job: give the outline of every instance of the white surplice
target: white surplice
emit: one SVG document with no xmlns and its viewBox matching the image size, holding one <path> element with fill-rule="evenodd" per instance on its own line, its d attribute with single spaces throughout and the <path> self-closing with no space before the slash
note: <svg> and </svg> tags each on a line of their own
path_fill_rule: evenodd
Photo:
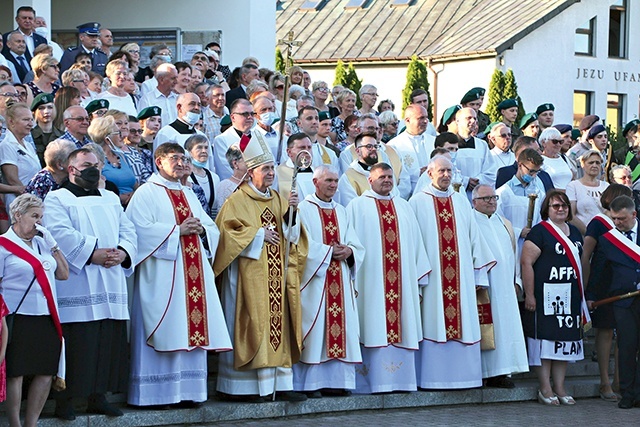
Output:
<svg viewBox="0 0 640 427">
<path fill-rule="evenodd" d="M 456 160 L 456 164 L 462 176 L 462 188 L 467 188 L 469 178 L 478 178 L 480 184 L 485 184 L 495 188 L 497 168 L 495 161 L 486 142 L 485 141 L 474 137 L 475 148 L 460 148 L 457 153 Z M 467 191 L 467 196 L 471 201 L 471 191 Z"/>
<path fill-rule="evenodd" d="M 426 132 L 419 135 L 412 135 L 405 131 L 390 140 L 387 144 L 394 148 L 400 157 L 411 178 L 411 191 L 412 193 L 421 174 L 420 169 L 427 166 L 430 160 L 430 155 L 434 148 L 435 137 L 426 133 Z"/>
<path fill-rule="evenodd" d="M 357 301 L 360 326 L 360 342 L 362 346 L 363 365 L 357 368 L 357 391 L 366 393 L 416 389 L 415 372 L 415 353 L 422 338 L 422 327 L 420 319 L 420 303 L 421 287 L 427 284 L 430 266 L 424 247 L 415 216 L 408 203 L 400 197 L 382 196 L 368 189 L 363 195 L 353 200 L 347 207 L 348 218 L 362 244 L 366 249 L 366 256 L 356 275 L 355 286 L 358 293 Z M 384 265 L 383 238 L 379 225 L 381 221 L 376 204 L 376 199 L 393 201 L 397 218 L 398 235 L 400 239 L 401 297 L 400 307 L 401 341 L 390 345 L 387 336 Z"/>
<path fill-rule="evenodd" d="M 183 400 L 202 401 L 207 400 L 207 371 L 206 350 L 224 351 L 232 349 L 214 279 L 214 275 L 208 258 L 215 252 L 219 238 L 219 232 L 214 222 L 207 216 L 194 193 L 188 188 L 155 174 L 136 191 L 128 206 L 126 214 L 137 227 L 139 250 L 139 263 L 136 274 L 132 315 L 132 350 L 131 371 L 128 402 L 135 405 L 152 405 L 176 403 Z M 180 238 L 180 228 L 176 221 L 174 210 L 166 189 L 182 191 L 187 199 L 192 216 L 199 219 L 206 233 L 208 249 L 200 242 L 200 251 L 205 290 L 203 297 L 206 304 L 204 321 L 207 328 L 208 343 L 197 347 L 189 344 L 188 323 L 186 277 Z"/>
<path fill-rule="evenodd" d="M 299 363 L 294 366 L 294 389 L 299 390 L 312 391 L 325 388 L 355 389 L 355 364 L 362 362 L 359 340 L 359 325 L 355 294 L 352 280 L 363 262 L 365 251 L 354 231 L 349 225 L 345 208 L 334 201 L 326 202 L 319 199 L 315 194 L 310 194 L 299 204 L 299 215 L 301 223 L 305 228 L 309 237 L 309 252 L 321 255 L 324 261 L 320 266 L 307 264 L 303 278 L 304 285 L 301 289 L 303 338 L 303 349 Z M 324 232 L 320 214 L 320 210 L 335 210 L 339 232 L 336 241 L 349 246 L 353 252 L 354 263 L 350 268 L 346 260 L 339 263 L 341 267 L 343 304 L 342 311 L 344 315 L 345 357 L 337 359 L 327 357 L 327 344 L 326 304 L 328 288 L 325 284 L 326 271 L 331 261 L 332 246 L 323 243 Z M 338 376 L 334 374 L 336 369 L 344 375 Z M 333 367 L 337 364 L 346 365 L 342 367 Z"/>
<path fill-rule="evenodd" d="M 489 217 L 481 212 L 475 211 L 476 220 L 484 238 L 498 262 L 489 272 L 491 310 L 494 327 L 495 349 L 482 351 L 482 366 L 483 378 L 519 373 L 528 371 L 528 362 L 523 330 L 519 320 L 520 316 L 517 298 L 514 286 L 516 279 L 515 241 L 507 229 L 507 223 L 496 214 Z"/>
<path fill-rule="evenodd" d="M 488 271 L 496 263 L 486 243 L 480 235 L 471 206 L 463 194 L 454 192 L 451 188 L 446 191 L 439 191 L 431 183 L 426 189 L 412 197 L 409 202 L 415 213 L 432 269 L 429 279 L 429 285 L 424 288 L 421 307 L 423 335 L 425 339 L 421 344 L 419 359 L 420 373 L 418 379 L 418 385 L 423 388 L 439 389 L 448 388 L 465 388 L 482 386 L 482 378 L 480 352 L 480 329 L 476 299 L 476 286 L 488 287 Z M 440 258 L 442 254 L 434 201 L 436 197 L 452 197 L 458 264 L 461 334 L 460 340 L 448 340 L 445 323 L 445 311 L 442 284 L 442 274 Z"/>
</svg>

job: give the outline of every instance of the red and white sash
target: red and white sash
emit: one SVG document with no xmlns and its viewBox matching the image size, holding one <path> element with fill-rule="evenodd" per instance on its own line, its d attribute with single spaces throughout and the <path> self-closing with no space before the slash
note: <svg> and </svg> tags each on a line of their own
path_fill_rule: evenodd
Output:
<svg viewBox="0 0 640 427">
<path fill-rule="evenodd" d="M 579 253 L 578 249 L 560 229 L 550 221 L 541 221 L 542 226 L 554 236 L 560 243 L 563 247 L 566 255 L 570 262 L 577 276 L 577 280 L 581 297 L 581 304 L 582 324 L 585 325 L 591 321 L 584 294 L 584 288 L 582 280 L 582 271 Z"/>
<path fill-rule="evenodd" d="M 640 246 L 633 241 L 628 238 L 618 230 L 614 228 L 602 235 L 621 251 L 635 262 L 640 264 Z"/>
<path fill-rule="evenodd" d="M 600 214 L 596 214 L 592 220 L 597 220 L 603 224 L 608 230 L 614 229 L 616 227 L 615 226 L 612 220 L 607 216 L 603 214 L 599 213 Z"/>
</svg>

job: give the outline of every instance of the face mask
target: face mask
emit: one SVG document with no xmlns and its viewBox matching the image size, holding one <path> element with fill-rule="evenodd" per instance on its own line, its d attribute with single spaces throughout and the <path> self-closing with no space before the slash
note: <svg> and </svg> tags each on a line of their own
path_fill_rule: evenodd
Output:
<svg viewBox="0 0 640 427">
<path fill-rule="evenodd" d="M 449 152 L 450 156 L 452 161 L 455 161 L 457 156 L 457 151 L 451 151 L 453 152 Z"/>
<path fill-rule="evenodd" d="M 269 127 L 273 122 L 275 119 L 275 114 L 272 112 L 267 111 L 259 115 L 259 122 L 265 126 Z"/>
<path fill-rule="evenodd" d="M 107 137 L 105 140 L 108 141 L 110 148 L 113 152 L 118 153 L 122 153 L 122 150 L 114 145 L 111 140 L 111 139 Z"/>
<path fill-rule="evenodd" d="M 188 111 L 183 119 L 187 123 L 192 126 L 193 126 L 198 122 L 200 118 L 200 114 L 194 112 Z"/>
<path fill-rule="evenodd" d="M 201 168 L 207 168 L 208 164 L 207 162 L 201 162 L 194 159 L 192 159 L 192 165 Z"/>
<path fill-rule="evenodd" d="M 94 189 L 98 188 L 98 185 L 100 180 L 101 174 L 100 170 L 96 167 L 90 167 L 80 171 L 80 176 L 76 175 L 79 180 L 78 185 L 86 189 Z"/>
<path fill-rule="evenodd" d="M 523 182 L 527 184 L 531 183 L 533 181 L 534 177 L 528 174 L 525 174 L 521 176 Z"/>
<path fill-rule="evenodd" d="M 172 57 L 167 55 L 156 55 L 160 58 L 164 60 L 169 63 L 171 63 L 172 59 Z"/>
<path fill-rule="evenodd" d="M 39 35 L 47 39 L 49 38 L 49 34 L 48 29 L 47 27 L 39 27 L 34 29 L 34 32 Z"/>
</svg>

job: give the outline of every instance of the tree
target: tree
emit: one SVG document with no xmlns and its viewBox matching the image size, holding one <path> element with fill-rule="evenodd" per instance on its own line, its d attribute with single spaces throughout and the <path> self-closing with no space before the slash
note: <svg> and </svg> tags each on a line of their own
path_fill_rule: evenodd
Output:
<svg viewBox="0 0 640 427">
<path fill-rule="evenodd" d="M 520 120 L 526 113 L 521 99 L 518 93 L 518 88 L 513 70 L 509 68 L 504 75 L 504 86 L 503 99 L 516 99 L 518 102 L 518 115 L 516 121 L 516 125 L 518 125 Z"/>
<path fill-rule="evenodd" d="M 359 95 L 359 91 L 362 85 L 362 81 L 358 77 L 355 68 L 351 62 L 346 68 L 344 64 L 341 60 L 338 60 L 335 71 L 335 76 L 334 85 L 340 85 L 353 91 L 356 95 L 356 104 L 359 109 L 361 105 Z"/>
<path fill-rule="evenodd" d="M 428 115 L 430 122 L 433 118 L 433 112 L 431 94 L 430 96 L 429 87 L 428 74 L 426 64 L 422 61 L 420 61 L 416 55 L 413 55 L 407 69 L 406 85 L 402 92 L 403 104 L 402 111 L 411 103 L 411 93 L 416 89 L 422 89 L 427 92 L 429 109 L 428 110 Z"/>
<path fill-rule="evenodd" d="M 281 49 L 278 47 L 276 47 L 275 56 L 275 68 L 277 72 L 284 75 L 285 73 L 285 63 L 283 55 Z"/>
<path fill-rule="evenodd" d="M 497 108 L 497 106 L 501 101 L 505 99 L 504 94 L 505 85 L 504 78 L 504 73 L 500 70 L 496 68 L 492 76 L 489 88 L 487 107 L 486 106 L 485 112 L 490 118 L 490 122 L 496 122 L 501 120 L 501 115 Z"/>
</svg>

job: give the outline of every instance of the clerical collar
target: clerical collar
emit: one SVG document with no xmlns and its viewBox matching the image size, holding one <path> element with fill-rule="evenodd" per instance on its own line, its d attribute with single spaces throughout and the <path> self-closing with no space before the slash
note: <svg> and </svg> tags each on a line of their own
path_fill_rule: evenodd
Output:
<svg viewBox="0 0 640 427">
<path fill-rule="evenodd" d="M 459 148 L 475 148 L 475 138 L 472 136 L 468 137 L 470 138 L 465 139 L 460 136 L 459 137 Z"/>
<path fill-rule="evenodd" d="M 301 173 L 313 173 L 313 171 L 311 167 L 308 167 L 304 169 L 299 169 L 298 172 Z"/>
<path fill-rule="evenodd" d="M 432 184 L 434 183 L 430 183 L 427 187 L 426 192 L 431 194 L 437 197 L 449 197 L 453 192 L 452 188 L 450 187 L 445 190 L 444 191 L 437 188 Z"/>
<path fill-rule="evenodd" d="M 235 128 L 233 128 L 234 130 L 241 139 L 243 135 L 247 135 L 247 137 L 251 138 L 251 132 L 250 132 L 246 134 L 242 132 Z"/>
<path fill-rule="evenodd" d="M 75 184 L 68 180 L 67 180 L 61 184 L 61 187 L 66 189 L 71 192 L 74 196 L 78 197 L 89 196 L 101 196 L 101 192 L 97 189 L 90 189 L 88 190 Z"/>
<path fill-rule="evenodd" d="M 161 173 L 155 172 L 149 179 L 149 181 L 159 184 L 168 188 L 173 189 L 182 190 L 183 186 L 180 181 L 172 181 L 167 179 L 160 174 Z"/>
<path fill-rule="evenodd" d="M 392 200 L 394 197 L 392 193 L 388 195 L 382 195 L 370 189 L 371 190 L 366 190 L 363 194 L 376 199 L 383 200 Z"/>
<path fill-rule="evenodd" d="M 331 209 L 335 207 L 335 203 L 333 199 L 329 201 L 328 202 L 321 199 L 314 192 L 314 194 L 307 196 L 313 199 L 321 208 L 331 208 Z"/>
<path fill-rule="evenodd" d="M 195 128 L 190 126 L 186 123 L 180 120 L 181 119 L 177 119 L 172 123 L 169 125 L 176 130 L 179 134 L 194 134 L 197 132 Z"/>
<path fill-rule="evenodd" d="M 358 164 L 366 171 L 370 171 L 370 170 L 373 165 L 369 165 L 365 163 L 358 161 Z"/>
<path fill-rule="evenodd" d="M 267 188 L 265 192 L 260 191 L 250 180 L 247 183 L 251 189 L 252 188 L 258 195 L 265 197 L 269 197 L 271 196 L 269 187 Z"/>
</svg>

